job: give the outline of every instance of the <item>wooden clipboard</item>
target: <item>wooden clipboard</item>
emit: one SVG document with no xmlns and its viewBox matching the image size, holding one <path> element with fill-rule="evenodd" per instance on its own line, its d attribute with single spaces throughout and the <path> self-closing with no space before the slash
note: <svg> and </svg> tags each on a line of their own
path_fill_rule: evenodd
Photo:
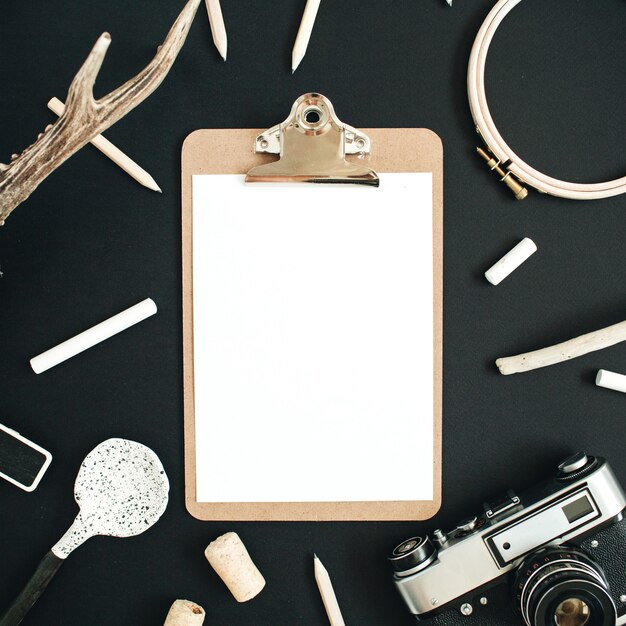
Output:
<svg viewBox="0 0 626 626">
<path fill-rule="evenodd" d="M 196 130 L 185 139 L 182 150 L 182 255 L 184 414 L 186 506 L 191 515 L 200 520 L 245 521 L 384 521 L 423 520 L 431 517 L 440 509 L 441 500 L 442 384 L 443 284 L 443 150 L 440 138 L 428 129 L 362 129 L 372 139 L 372 153 L 367 165 L 379 172 L 431 172 L 433 188 L 434 318 L 434 378 L 433 501 L 281 503 L 201 503 L 196 499 L 196 453 L 194 400 L 192 236 L 192 174 L 244 174 L 257 165 L 274 161 L 276 157 L 255 154 L 253 148 L 261 129 Z M 358 157 L 348 157 L 348 161 L 358 162 Z"/>
</svg>

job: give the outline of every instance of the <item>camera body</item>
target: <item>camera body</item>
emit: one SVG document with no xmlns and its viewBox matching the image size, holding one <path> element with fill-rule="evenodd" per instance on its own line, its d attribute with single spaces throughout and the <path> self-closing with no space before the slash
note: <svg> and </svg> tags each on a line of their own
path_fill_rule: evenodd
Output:
<svg viewBox="0 0 626 626">
<path fill-rule="evenodd" d="M 449 533 L 437 529 L 429 536 L 411 538 L 397 546 L 390 558 L 394 571 L 394 582 L 412 614 L 430 626 L 610 626 L 626 624 L 626 521 L 623 515 L 626 504 L 626 496 L 606 460 L 579 453 L 561 463 L 552 479 L 518 495 L 511 490 L 502 498 L 484 505 L 484 511 L 461 522 Z"/>
</svg>

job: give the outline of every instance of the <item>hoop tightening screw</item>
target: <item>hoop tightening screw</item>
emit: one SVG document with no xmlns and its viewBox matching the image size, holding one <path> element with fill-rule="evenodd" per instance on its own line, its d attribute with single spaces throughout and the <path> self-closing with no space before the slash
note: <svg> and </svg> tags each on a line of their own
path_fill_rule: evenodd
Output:
<svg viewBox="0 0 626 626">
<path fill-rule="evenodd" d="M 512 173 L 504 170 L 496 159 L 481 148 L 477 148 L 477 152 L 485 161 L 488 167 L 498 175 L 501 181 L 505 183 L 514 194 L 517 200 L 522 200 L 526 198 L 528 194 L 528 190 L 517 180 L 513 177 Z"/>
</svg>

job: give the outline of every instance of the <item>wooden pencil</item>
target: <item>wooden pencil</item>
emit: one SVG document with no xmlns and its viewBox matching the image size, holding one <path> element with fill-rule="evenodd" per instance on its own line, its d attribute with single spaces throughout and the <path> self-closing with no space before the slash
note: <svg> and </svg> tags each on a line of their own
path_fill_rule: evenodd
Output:
<svg viewBox="0 0 626 626">
<path fill-rule="evenodd" d="M 222 12 L 220 2 L 220 0 L 206 0 L 206 4 L 214 43 L 222 58 L 226 61 L 227 55 L 227 36 Z"/>
<path fill-rule="evenodd" d="M 331 626 L 346 626 L 341 613 L 333 587 L 328 572 L 316 555 L 314 555 L 314 569 L 315 579 Z"/>
<path fill-rule="evenodd" d="M 302 19 L 297 35 L 295 43 L 292 52 L 292 73 L 296 71 L 306 53 L 321 0 L 307 0 Z"/>
<path fill-rule="evenodd" d="M 162 191 L 152 176 L 118 148 L 102 135 L 98 135 L 89 142 L 104 154 L 139 183 L 148 188 L 158 192 Z M 48 108 L 59 116 L 63 115 L 65 108 L 64 103 L 54 96 L 48 103 Z"/>
</svg>

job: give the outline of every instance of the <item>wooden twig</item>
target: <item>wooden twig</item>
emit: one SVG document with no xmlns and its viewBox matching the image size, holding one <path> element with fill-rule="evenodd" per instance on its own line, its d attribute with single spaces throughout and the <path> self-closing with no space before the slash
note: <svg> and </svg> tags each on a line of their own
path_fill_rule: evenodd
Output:
<svg viewBox="0 0 626 626">
<path fill-rule="evenodd" d="M 612 346 L 626 340 L 626 321 L 589 333 L 553 346 L 514 356 L 497 359 L 496 364 L 501 374 L 507 375 L 524 372 L 570 360 L 588 353 Z"/>
<path fill-rule="evenodd" d="M 184 43 L 199 4 L 201 0 L 188 0 L 153 59 L 140 73 L 107 95 L 97 100 L 93 97 L 93 87 L 111 41 L 110 34 L 104 33 L 99 37 L 90 53 L 71 83 L 66 101 L 65 113 L 39 136 L 37 141 L 18 155 L 13 155 L 10 165 L 0 164 L 0 224 L 2 224 L 14 209 L 27 198 L 48 175 L 93 138 L 111 126 L 148 97 L 161 83 L 169 71 Z"/>
</svg>

